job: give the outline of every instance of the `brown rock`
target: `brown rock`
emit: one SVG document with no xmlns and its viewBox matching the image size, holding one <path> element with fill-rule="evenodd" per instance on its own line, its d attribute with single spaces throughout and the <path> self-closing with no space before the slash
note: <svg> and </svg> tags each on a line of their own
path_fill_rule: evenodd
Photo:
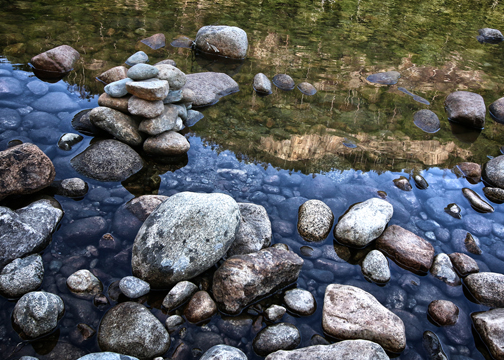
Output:
<svg viewBox="0 0 504 360">
<path fill-rule="evenodd" d="M 35 144 L 25 143 L 0 152 L 0 199 L 12 194 L 31 194 L 49 186 L 53 182 L 56 172 L 51 161 Z"/>
<path fill-rule="evenodd" d="M 437 324 L 441 326 L 453 325 L 457 322 L 459 313 L 459 308 L 455 304 L 450 301 L 442 300 L 433 300 L 429 305 L 428 309 L 428 313 L 431 317 L 433 321 Z"/>
<path fill-rule="evenodd" d="M 214 301 L 206 291 L 197 291 L 193 296 L 189 302 L 184 312 L 185 316 L 189 322 L 196 323 L 206 320 L 213 316 L 217 311 L 217 307 Z"/>
<path fill-rule="evenodd" d="M 190 147 L 190 145 L 186 138 L 182 135 L 176 132 L 172 131 L 167 131 L 156 136 L 148 138 L 143 144 L 143 148 L 146 153 L 153 155 L 167 155 L 165 156 L 181 155 L 187 153 Z"/>
<path fill-rule="evenodd" d="M 476 330 L 489 350 L 493 358 L 497 360 L 501 360 L 504 359 L 504 309 L 493 309 L 488 311 L 475 313 L 471 314 L 472 319 Z"/>
<path fill-rule="evenodd" d="M 116 240 L 112 234 L 108 233 L 106 233 L 100 238 L 99 243 L 99 248 L 102 249 L 115 249 L 120 245 L 118 241 Z"/>
<path fill-rule="evenodd" d="M 268 248 L 257 252 L 245 255 L 237 255 L 227 259 L 215 273 L 213 283 L 213 293 L 216 301 L 220 309 L 227 313 L 234 314 L 238 313 L 249 304 L 258 299 L 288 285 L 297 280 L 300 271 L 303 264 L 303 260 L 293 252 L 278 248 Z"/>
<path fill-rule="evenodd" d="M 121 111 L 122 112 L 128 114 L 128 101 L 131 96 L 132 95 L 128 95 L 124 97 L 118 98 L 116 98 L 112 97 L 105 93 L 101 94 L 98 100 L 98 105 L 101 106 L 110 108 Z"/>
<path fill-rule="evenodd" d="M 466 276 L 470 274 L 479 272 L 479 267 L 475 260 L 465 254 L 461 253 L 453 253 L 449 255 L 450 259 L 455 269 L 458 273 L 462 277 Z"/>
<path fill-rule="evenodd" d="M 481 129 L 485 124 L 486 109 L 483 97 L 480 95 L 475 93 L 464 91 L 457 91 L 448 95 L 445 101 L 445 108 L 449 120 L 456 122 L 469 127 Z"/>
<path fill-rule="evenodd" d="M 464 196 L 469 202 L 472 208 L 477 211 L 481 213 L 490 213 L 494 212 L 494 208 L 484 200 L 475 192 L 471 189 L 467 188 L 462 188 L 462 192 Z"/>
<path fill-rule="evenodd" d="M 463 175 L 464 176 L 471 179 L 475 183 L 479 182 L 481 179 L 481 167 L 479 164 L 471 162 L 463 162 L 457 165 L 457 166 L 460 171 Z"/>
<path fill-rule="evenodd" d="M 70 46 L 66 45 L 62 45 L 57 47 L 35 56 L 30 61 L 33 66 L 37 69 L 47 71 L 63 73 L 71 71 L 73 69 L 75 61 L 76 61 L 80 58 L 80 54 L 74 49 Z"/>
<path fill-rule="evenodd" d="M 504 189 L 497 188 L 491 187 L 485 187 L 484 186 L 483 191 L 486 197 L 491 201 L 495 203 L 500 204 L 504 202 Z"/>
<path fill-rule="evenodd" d="M 141 221 L 145 221 L 150 214 L 164 201 L 169 198 L 167 196 L 159 195 L 145 195 L 138 197 L 131 200 L 126 203 L 126 208 Z"/>
<path fill-rule="evenodd" d="M 153 50 L 157 50 L 165 46 L 165 35 L 161 33 L 159 33 L 151 36 L 145 39 L 141 40 L 142 43 L 148 46 Z"/>
<path fill-rule="evenodd" d="M 483 305 L 491 307 L 504 307 L 504 276 L 503 274 L 488 272 L 481 272 L 473 274 L 467 276 L 464 281 L 465 286 L 476 300 Z"/>
<path fill-rule="evenodd" d="M 169 84 L 167 80 L 147 79 L 149 80 L 137 81 L 133 81 L 126 84 L 126 88 L 129 93 L 138 97 L 142 99 L 151 101 L 162 100 L 168 95 L 169 91 Z"/>
<path fill-rule="evenodd" d="M 322 326 L 325 333 L 338 339 L 346 340 L 357 339 L 361 339 L 373 341 L 381 345 L 384 349 L 394 353 L 399 353 L 404 350 L 406 343 L 405 327 L 403 321 L 396 315 L 382 305 L 374 296 L 359 288 L 352 286 L 336 284 L 331 284 L 327 286 L 325 294 L 322 318 Z"/>
<path fill-rule="evenodd" d="M 135 96 L 131 96 L 128 101 L 128 110 L 130 114 L 140 116 L 151 119 L 156 117 L 162 114 L 164 109 L 163 103 L 161 100 L 153 101 L 146 100 L 139 98 Z"/>
<path fill-rule="evenodd" d="M 482 252 L 476 241 L 472 235 L 472 234 L 468 232 L 464 241 L 465 246 L 467 250 L 468 251 L 473 254 L 478 255 L 480 255 Z"/>
<path fill-rule="evenodd" d="M 127 73 L 128 69 L 126 67 L 122 66 L 116 66 L 106 71 L 98 76 L 97 79 L 107 84 L 124 79 L 127 77 Z"/>
<path fill-rule="evenodd" d="M 428 272 L 432 264 L 434 255 L 434 248 L 429 242 L 409 231 L 397 225 L 392 225 L 386 229 L 382 235 L 376 240 L 376 248 L 384 253 L 400 266 L 417 274 L 423 274 Z"/>
</svg>

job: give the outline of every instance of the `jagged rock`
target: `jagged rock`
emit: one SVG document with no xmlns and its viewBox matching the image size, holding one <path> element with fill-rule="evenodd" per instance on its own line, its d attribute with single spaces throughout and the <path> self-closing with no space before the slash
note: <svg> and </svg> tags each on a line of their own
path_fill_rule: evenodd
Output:
<svg viewBox="0 0 504 360">
<path fill-rule="evenodd" d="M 63 212 L 60 206 L 54 199 L 50 200 L 39 200 L 23 208 L 13 211 L 6 207 L 0 207 L 0 216 L 2 220 L 0 224 L 0 269 L 13 260 L 34 253 L 41 251 L 48 245 L 51 239 L 51 235 L 59 222 L 63 216 Z"/>
<path fill-rule="evenodd" d="M 375 297 L 363 290 L 353 286 L 335 284 L 331 284 L 327 286 L 324 299 L 322 326 L 325 332 L 331 336 L 340 339 L 363 339 L 373 341 L 381 345 L 384 349 L 394 353 L 399 353 L 404 350 L 406 343 L 405 327 L 401 319 L 378 302 Z"/>
<path fill-rule="evenodd" d="M 461 277 L 466 276 L 470 274 L 479 272 L 479 267 L 475 260 L 471 258 L 467 255 L 462 253 L 453 253 L 448 255 L 453 265 L 457 272 Z"/>
<path fill-rule="evenodd" d="M 93 275 L 90 271 L 86 269 L 82 269 L 77 271 L 67 278 L 66 282 L 69 289 L 73 294 L 79 297 L 84 298 L 91 298 L 103 292 L 103 286 L 100 280 Z"/>
<path fill-rule="evenodd" d="M 55 48 L 49 50 L 33 57 L 30 62 L 37 70 L 41 70 L 62 73 L 68 72 L 72 70 L 76 61 L 80 58 L 80 54 L 74 49 L 70 46 L 66 45 L 62 45 Z"/>
<path fill-rule="evenodd" d="M 297 228 L 301 236 L 308 241 L 321 241 L 326 239 L 330 232 L 334 221 L 334 216 L 330 208 L 326 204 L 319 200 L 309 200 L 300 206 L 298 213 L 298 221 Z"/>
<path fill-rule="evenodd" d="M 183 89 L 184 102 L 186 98 L 186 90 L 191 90 L 193 93 L 189 101 L 195 106 L 206 106 L 214 104 L 222 97 L 239 91 L 239 86 L 231 77 L 223 73 L 205 72 L 203 73 L 189 74 L 185 76 L 187 81 Z"/>
<path fill-rule="evenodd" d="M 287 291 L 284 295 L 284 301 L 288 308 L 288 309 L 297 314 L 304 316 L 308 316 L 314 313 L 316 309 L 315 299 L 309 291 L 300 289 L 294 289 Z"/>
<path fill-rule="evenodd" d="M 186 153 L 190 150 L 190 145 L 186 138 L 182 135 L 174 131 L 167 131 L 155 136 L 148 138 L 144 143 L 143 148 L 146 153 L 152 155 L 158 155 L 171 156 L 182 155 Z"/>
<path fill-rule="evenodd" d="M 370 280 L 377 283 L 387 283 L 390 279 L 390 271 L 388 261 L 381 251 L 376 250 L 372 250 L 367 254 L 362 263 L 362 271 L 365 277 Z"/>
<path fill-rule="evenodd" d="M 206 320 L 213 316 L 217 311 L 217 307 L 214 301 L 206 291 L 197 291 L 192 297 L 184 311 L 184 315 L 189 322 L 196 323 Z"/>
<path fill-rule="evenodd" d="M 472 319 L 476 330 L 489 350 L 494 359 L 504 359 L 504 309 L 498 308 L 499 309 L 494 309 L 484 312 L 479 312 L 471 314 Z"/>
<path fill-rule="evenodd" d="M 448 255 L 444 253 L 441 253 L 436 255 L 433 261 L 430 271 L 433 276 L 438 279 L 445 282 L 448 286 L 457 286 L 461 284 L 460 278 L 456 273 L 454 269 L 450 259 Z"/>
<path fill-rule="evenodd" d="M 280 248 L 267 248 L 255 253 L 234 256 L 226 260 L 214 274 L 213 287 L 213 294 L 218 305 L 222 311 L 232 314 L 236 314 L 253 301 L 264 296 L 293 282 L 297 279 L 303 263 L 302 259 L 294 253 Z"/>
<path fill-rule="evenodd" d="M 121 279 L 119 283 L 119 287 L 122 293 L 129 298 L 135 299 L 147 294 L 150 292 L 150 285 L 146 282 L 140 279 L 133 276 L 128 276 Z"/>
<path fill-rule="evenodd" d="M 146 359 L 150 359 L 163 354 L 167 351 L 170 345 L 170 336 L 159 320 L 144 306 L 133 302 L 125 302 L 117 305 L 112 308 L 104 315 L 99 328 L 97 337 L 100 350 L 116 352 L 122 354 L 134 356 L 142 360 Z"/>
<path fill-rule="evenodd" d="M 169 311 L 173 310 L 188 300 L 198 291 L 198 287 L 194 283 L 187 281 L 181 281 L 174 286 L 168 293 L 164 299 L 162 305 Z"/>
<path fill-rule="evenodd" d="M 143 140 L 138 130 L 138 126 L 133 118 L 119 111 L 106 107 L 99 106 L 90 111 L 90 120 L 93 125 L 106 131 L 120 141 L 132 146 L 137 146 L 141 144 Z"/>
<path fill-rule="evenodd" d="M 442 300 L 435 300 L 430 303 L 428 309 L 428 313 L 437 325 L 442 326 L 455 325 L 458 319 L 459 312 L 459 308 L 455 304 L 450 301 Z"/>
<path fill-rule="evenodd" d="M 41 256 L 37 254 L 33 254 L 24 258 L 20 258 L 16 259 L 3 268 L 0 274 L 0 294 L 10 298 L 17 298 L 29 292 L 34 291 L 42 284 L 44 273 L 44 268 Z"/>
<path fill-rule="evenodd" d="M 376 248 L 384 253 L 400 266 L 415 273 L 423 274 L 428 272 L 432 264 L 434 256 L 434 248 L 429 242 L 409 231 L 397 225 L 392 225 L 386 229 L 376 242 Z"/>
<path fill-rule="evenodd" d="M 14 308 L 12 317 L 14 322 L 28 338 L 36 338 L 50 332 L 56 328 L 58 320 L 62 317 L 64 310 L 64 304 L 61 298 L 57 295 L 40 291 L 35 292 L 30 292 L 24 295 L 19 299 Z"/>
<path fill-rule="evenodd" d="M 163 288 L 180 281 L 190 279 L 211 267 L 225 254 L 231 245 L 239 225 L 239 219 L 240 215 L 238 205 L 230 196 L 216 193 L 212 194 L 203 194 L 184 192 L 172 196 L 164 202 L 149 216 L 140 229 L 133 245 L 132 258 L 133 275 L 138 277 L 150 283 L 152 288 Z"/>
<path fill-rule="evenodd" d="M 71 165 L 76 171 L 85 176 L 101 181 L 122 181 L 141 170 L 143 166 L 143 161 L 139 155 L 129 146 L 117 140 L 102 140 L 94 143 L 83 152 L 71 159 Z"/>
<path fill-rule="evenodd" d="M 151 101 L 162 100 L 168 95 L 169 91 L 169 85 L 167 81 L 163 80 L 153 79 L 148 80 L 127 82 L 126 88 L 129 93 L 142 99 Z"/>
<path fill-rule="evenodd" d="M 311 360 L 315 359 L 326 360 L 338 359 L 365 360 L 389 360 L 388 356 L 381 346 L 372 341 L 364 340 L 346 340 L 329 345 L 317 345 L 289 351 L 281 350 L 272 353 L 265 358 L 265 360 Z"/>
<path fill-rule="evenodd" d="M 200 50 L 206 53 L 236 59 L 244 59 L 246 56 L 248 48 L 248 41 L 246 32 L 238 27 L 230 26 L 211 26 L 205 26 L 199 29 L 196 35 L 195 41 L 195 46 Z"/>
<path fill-rule="evenodd" d="M 127 78 L 127 73 L 128 69 L 126 67 L 122 66 L 116 66 L 104 72 L 97 77 L 99 80 L 107 84 Z"/>
<path fill-rule="evenodd" d="M 464 280 L 464 284 L 474 298 L 480 303 L 486 306 L 493 307 L 504 307 L 504 276 L 503 274 L 488 272 L 477 273 L 468 275 Z"/>
<path fill-rule="evenodd" d="M 298 329 L 294 325 L 287 323 L 280 323 L 278 324 L 268 326 L 260 331 L 256 336 L 253 342 L 254 351 L 261 356 L 265 356 L 273 352 L 280 350 L 290 350 L 295 348 L 301 343 L 301 336 Z"/>
<path fill-rule="evenodd" d="M 215 345 L 206 351 L 199 360 L 248 360 L 247 356 L 239 349 L 228 345 Z"/>
<path fill-rule="evenodd" d="M 50 185 L 54 179 L 56 174 L 55 169 L 50 159 L 35 145 L 29 143 L 25 143 L 0 152 L 0 200 L 9 195 L 22 194 L 30 194 L 38 191 Z"/>
<path fill-rule="evenodd" d="M 460 123 L 468 127 L 480 129 L 484 127 L 485 123 L 486 108 L 483 97 L 480 95 L 475 93 L 464 91 L 457 91 L 448 95 L 445 101 L 445 108 L 449 120 Z"/>
<path fill-rule="evenodd" d="M 392 217 L 393 213 L 393 206 L 388 202 L 381 199 L 373 198 L 360 203 L 354 204 L 345 214 L 336 225 L 334 229 L 334 236 L 341 244 L 357 247 L 363 247 L 380 236 L 383 232 L 387 224 Z"/>
<path fill-rule="evenodd" d="M 241 220 L 235 239 L 227 253 L 227 257 L 238 255 L 246 254 L 258 251 L 269 246 L 271 242 L 272 235 L 271 224 L 266 209 L 262 206 L 249 203 L 238 203 L 241 216 Z"/>
</svg>

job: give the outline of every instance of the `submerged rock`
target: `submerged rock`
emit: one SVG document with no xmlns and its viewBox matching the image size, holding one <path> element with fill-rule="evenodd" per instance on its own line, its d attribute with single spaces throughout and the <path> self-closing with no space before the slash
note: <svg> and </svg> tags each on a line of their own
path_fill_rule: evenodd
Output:
<svg viewBox="0 0 504 360">
<path fill-rule="evenodd" d="M 297 280 L 300 271 L 303 264 L 303 260 L 293 252 L 279 248 L 268 248 L 254 253 L 243 255 L 236 255 L 226 260 L 214 274 L 213 285 L 213 293 L 220 309 L 226 313 L 233 314 L 237 314 L 249 304 L 258 299 L 290 284 Z"/>
<path fill-rule="evenodd" d="M 477 36 L 477 40 L 481 43 L 484 43 L 497 44 L 503 41 L 504 37 L 500 31 L 496 29 L 488 28 L 483 28 L 478 30 L 479 36 Z"/>
<path fill-rule="evenodd" d="M 158 319 L 143 305 L 131 302 L 125 302 L 119 304 L 108 310 L 103 317 L 98 332 L 97 339 L 101 350 L 116 352 L 122 354 L 134 356 L 140 359 L 150 359 L 163 354 L 167 351 L 170 345 L 170 337 L 167 331 Z"/>
<path fill-rule="evenodd" d="M 360 203 L 355 204 L 346 212 L 334 228 L 334 235 L 337 240 L 343 244 L 356 247 L 363 247 L 381 235 L 385 227 L 392 217 L 393 213 L 393 206 L 388 202 L 381 199 L 373 198 Z"/>
<path fill-rule="evenodd" d="M 445 108 L 449 120 L 453 121 L 472 128 L 480 129 L 484 127 L 485 123 L 486 108 L 483 97 L 480 95 L 475 93 L 464 91 L 457 91 L 448 95 L 445 101 Z"/>
<path fill-rule="evenodd" d="M 159 48 L 165 47 L 166 43 L 165 35 L 162 33 L 158 33 L 142 40 L 140 42 L 150 47 L 151 49 L 156 50 L 161 49 Z"/>
<path fill-rule="evenodd" d="M 301 343 L 301 336 L 298 329 L 294 325 L 287 323 L 281 323 L 268 326 L 260 331 L 256 336 L 253 342 L 253 346 L 254 350 L 258 355 L 265 356 L 273 352 L 280 350 L 288 350 L 296 348 Z"/>
<path fill-rule="evenodd" d="M 298 83 L 297 87 L 300 92 L 305 95 L 311 96 L 316 94 L 317 91 L 315 87 L 311 84 L 307 82 L 303 82 L 299 84 Z"/>
<path fill-rule="evenodd" d="M 422 130 L 428 133 L 436 133 L 440 128 L 440 122 L 438 117 L 435 113 L 427 109 L 423 109 L 416 112 L 413 116 L 413 120 L 415 125 Z"/>
<path fill-rule="evenodd" d="M 362 263 L 362 272 L 365 277 L 369 280 L 378 283 L 385 283 L 389 281 L 391 276 L 388 261 L 381 251 L 376 250 L 372 250 L 367 254 Z"/>
<path fill-rule="evenodd" d="M 404 324 L 400 318 L 382 305 L 375 297 L 363 290 L 353 286 L 334 284 L 330 284 L 326 288 L 322 318 L 322 326 L 325 333 L 338 339 L 348 340 L 349 339 L 363 339 L 373 341 L 379 344 L 386 350 L 395 353 L 399 353 L 403 351 L 406 345 L 406 337 Z"/>
<path fill-rule="evenodd" d="M 278 74 L 274 76 L 272 81 L 274 85 L 281 89 L 282 90 L 286 91 L 290 91 L 294 89 L 295 85 L 294 81 L 289 75 L 285 74 Z"/>
<path fill-rule="evenodd" d="M 297 228 L 301 236 L 308 241 L 321 241 L 326 239 L 330 232 L 334 221 L 334 216 L 330 208 L 323 202 L 319 200 L 309 200 L 300 206 L 298 213 L 298 221 Z"/>
<path fill-rule="evenodd" d="M 488 272 L 477 273 L 468 275 L 464 280 L 464 284 L 474 298 L 480 303 L 486 306 L 493 307 L 504 307 L 504 276 L 503 274 Z"/>
<path fill-rule="evenodd" d="M 479 312 L 471 314 L 475 329 L 487 347 L 494 359 L 504 359 L 504 309 L 500 308 L 498 309 L 494 309 L 484 312 Z"/>
<path fill-rule="evenodd" d="M 194 106 L 198 107 L 212 105 L 216 103 L 222 97 L 239 91 L 239 86 L 231 77 L 223 73 L 206 72 L 200 73 L 186 75 L 187 82 L 183 88 L 183 90 L 190 89 L 193 93 L 191 101 Z"/>
<path fill-rule="evenodd" d="M 412 189 L 412 187 L 408 179 L 403 176 L 402 176 L 397 179 L 394 179 L 393 181 L 395 186 L 404 191 L 411 191 Z"/>
<path fill-rule="evenodd" d="M 41 291 L 31 292 L 24 295 L 19 299 L 14 308 L 12 318 L 14 323 L 19 327 L 26 337 L 31 338 L 36 338 L 50 332 L 56 328 L 58 320 L 62 317 L 64 310 L 64 304 L 61 298 L 57 295 Z"/>
<path fill-rule="evenodd" d="M 450 301 L 442 300 L 435 300 L 430 303 L 428 309 L 428 313 L 431 317 L 434 322 L 440 326 L 444 326 L 455 325 L 458 319 L 459 312 L 459 308 L 455 304 Z"/>
<path fill-rule="evenodd" d="M 196 48 L 206 53 L 226 57 L 233 59 L 244 59 L 246 56 L 248 48 L 248 41 L 246 32 L 240 28 L 232 26 L 215 26 L 211 25 L 200 28 L 197 33 L 194 41 Z"/>
<path fill-rule="evenodd" d="M 50 185 L 54 179 L 56 174 L 54 166 L 49 158 L 35 145 L 29 143 L 25 143 L 0 152 L 0 200 L 10 195 L 25 194 L 30 194 L 38 191 Z"/>
<path fill-rule="evenodd" d="M 85 176 L 101 181 L 122 181 L 141 170 L 143 166 L 143 161 L 139 155 L 129 146 L 117 140 L 102 140 L 94 143 L 83 152 L 71 159 L 71 165 L 76 171 Z"/>
<path fill-rule="evenodd" d="M 443 350 L 442 345 L 437 335 L 430 331 L 424 331 L 422 343 L 424 348 L 428 355 L 431 360 L 448 360 L 448 358 Z"/>
<path fill-rule="evenodd" d="M 397 225 L 392 225 L 386 229 L 376 242 L 376 248 L 384 253 L 400 266 L 415 273 L 424 274 L 428 272 L 432 264 L 434 256 L 434 247 L 427 241 L 413 233 Z"/>
<path fill-rule="evenodd" d="M 369 75 L 366 79 L 368 81 L 372 83 L 375 83 L 385 85 L 395 85 L 400 77 L 400 73 L 395 71 L 390 71 L 388 72 L 383 72 Z"/>
<path fill-rule="evenodd" d="M 281 350 L 272 353 L 265 358 L 265 360 L 307 360 L 318 359 L 322 360 L 339 359 L 366 360 L 389 360 L 388 356 L 381 346 L 374 342 L 366 340 L 346 340 L 329 345 L 320 345 L 310 346 L 299 349 L 287 351 Z"/>
<path fill-rule="evenodd" d="M 475 192 L 472 190 L 468 188 L 464 188 L 463 187 L 462 192 L 464 196 L 469 202 L 472 208 L 477 211 L 481 213 L 489 213 L 494 212 L 494 208 L 484 200 Z"/>
<path fill-rule="evenodd" d="M 39 254 L 34 254 L 23 258 L 17 258 L 2 269 L 0 273 L 0 294 L 6 297 L 13 298 L 19 297 L 29 292 L 34 291 L 42 284 L 44 273 L 44 268 L 42 258 Z"/>
<path fill-rule="evenodd" d="M 182 280 L 188 280 L 212 267 L 228 250 L 235 237 L 239 224 L 240 213 L 238 205 L 230 196 L 222 194 L 203 194 L 183 192 L 172 196 L 165 201 L 147 218 L 136 236 L 132 252 L 132 261 L 133 275 L 147 281 L 154 288 L 165 288 Z"/>
<path fill-rule="evenodd" d="M 266 75 L 262 73 L 259 73 L 254 76 L 253 87 L 256 92 L 263 95 L 267 95 L 272 93 L 271 81 L 270 81 Z"/>
<path fill-rule="evenodd" d="M 68 72 L 72 70 L 76 61 L 80 58 L 80 54 L 74 49 L 70 46 L 66 45 L 62 45 L 55 48 L 49 50 L 33 57 L 30 62 L 36 69 L 41 70 L 60 73 L 64 73 Z"/>
</svg>

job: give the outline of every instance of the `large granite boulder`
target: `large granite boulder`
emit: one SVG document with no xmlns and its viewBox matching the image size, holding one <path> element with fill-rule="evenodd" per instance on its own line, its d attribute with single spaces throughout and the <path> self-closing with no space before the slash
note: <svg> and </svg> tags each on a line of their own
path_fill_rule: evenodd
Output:
<svg viewBox="0 0 504 360">
<path fill-rule="evenodd" d="M 25 143 L 0 152 L 0 200 L 9 195 L 20 194 L 28 194 L 36 192 L 48 186 L 53 182 L 56 173 L 54 166 L 51 161 L 35 144 Z"/>
<path fill-rule="evenodd" d="M 142 359 L 150 359 L 163 354 L 167 351 L 170 345 L 170 337 L 163 325 L 145 306 L 132 302 L 125 302 L 117 305 L 112 308 L 104 315 L 99 328 L 97 338 L 101 351 L 110 351 L 133 356 Z"/>
<path fill-rule="evenodd" d="M 76 171 L 85 176 L 101 181 L 122 181 L 141 170 L 143 166 L 143 160 L 131 147 L 117 140 L 102 140 L 94 143 L 83 152 L 71 159 L 71 165 Z"/>
<path fill-rule="evenodd" d="M 464 91 L 457 91 L 448 95 L 445 101 L 445 108 L 449 120 L 460 123 L 466 126 L 479 129 L 483 128 L 485 124 L 486 109 L 483 97 L 480 95 L 475 93 Z"/>
<path fill-rule="evenodd" d="M 287 351 L 283 350 L 277 351 L 268 355 L 264 360 L 311 360 L 315 359 L 322 360 L 345 359 L 354 360 L 389 360 L 389 357 L 381 346 L 374 342 L 366 340 L 347 340 L 329 345 L 316 345 L 294 350 Z"/>
<path fill-rule="evenodd" d="M 57 295 L 41 291 L 27 293 L 19 299 L 14 308 L 12 317 L 14 322 L 20 329 L 27 338 L 36 338 L 50 332 L 56 328 L 58 320 L 62 317 L 64 310 L 64 304 L 61 298 Z"/>
<path fill-rule="evenodd" d="M 50 243 L 51 235 L 64 214 L 56 200 L 48 200 L 44 199 L 35 202 L 23 208 L 13 211 L 6 207 L 0 207 L 0 216 L 2 220 L 0 224 L 0 269 L 13 260 L 34 253 L 41 251 Z"/>
<path fill-rule="evenodd" d="M 66 45 L 62 45 L 55 48 L 49 50 L 33 57 L 30 61 L 33 66 L 38 70 L 41 70 L 53 72 L 64 73 L 68 72 L 72 70 L 76 61 L 80 58 L 80 54 L 74 49 L 70 46 Z"/>
<path fill-rule="evenodd" d="M 90 111 L 90 120 L 93 125 L 106 131 L 117 139 L 131 146 L 137 146 L 141 144 L 143 140 L 139 132 L 137 124 L 133 118 L 119 111 L 106 107 L 99 106 Z"/>
<path fill-rule="evenodd" d="M 325 333 L 338 339 L 363 339 L 373 341 L 381 345 L 384 349 L 393 353 L 399 353 L 403 351 L 406 345 L 406 340 L 405 327 L 403 321 L 396 315 L 382 305 L 374 296 L 359 288 L 352 286 L 336 284 L 332 284 L 327 286 L 325 294 L 322 318 L 322 326 Z"/>
<path fill-rule="evenodd" d="M 132 261 L 133 275 L 150 283 L 152 288 L 164 288 L 183 280 L 188 280 L 212 267 L 228 250 L 232 243 L 239 225 L 240 215 L 238 204 L 230 196 L 216 193 L 206 194 L 183 192 L 170 197 L 151 213 L 140 229 L 135 239 L 132 252 Z"/>
<path fill-rule="evenodd" d="M 361 248 L 377 238 L 381 235 L 390 219 L 393 217 L 393 206 L 388 202 L 384 200 L 376 198 L 372 198 L 361 203 L 354 204 L 345 214 L 336 225 L 334 229 L 334 236 L 342 244 L 354 247 Z"/>
<path fill-rule="evenodd" d="M 196 35 L 195 42 L 196 48 L 206 53 L 234 59 L 244 59 L 246 56 L 248 48 L 248 41 L 246 32 L 238 27 L 230 26 L 215 26 L 211 25 L 200 28 Z"/>
<path fill-rule="evenodd" d="M 39 254 L 35 254 L 22 258 L 16 259 L 3 268 L 0 274 L 0 294 L 7 297 L 16 298 L 21 296 L 29 292 L 34 291 L 42 284 L 44 273 L 44 268 L 42 258 Z"/>
<path fill-rule="evenodd" d="M 263 206 L 250 203 L 238 203 L 241 216 L 240 226 L 237 232 L 235 240 L 231 246 L 227 253 L 228 257 L 235 255 L 246 254 L 258 251 L 269 246 L 271 242 L 272 234 L 271 224 L 266 210 Z"/>
<path fill-rule="evenodd" d="M 503 274 L 488 272 L 481 272 L 468 275 L 464 280 L 464 283 L 466 287 L 475 299 L 480 303 L 486 306 L 493 307 L 504 307 L 504 276 Z"/>
<path fill-rule="evenodd" d="M 415 273 L 424 274 L 428 272 L 432 264 L 434 256 L 434 248 L 429 242 L 409 231 L 397 225 L 392 225 L 386 229 L 376 242 L 376 248 L 385 254 L 400 266 Z"/>
<path fill-rule="evenodd" d="M 239 85 L 231 77 L 223 73 L 206 72 L 202 73 L 198 73 L 186 75 L 186 79 L 187 81 L 185 85 L 182 89 L 184 90 L 189 89 L 194 93 L 192 99 L 192 105 L 198 107 L 212 105 L 214 104 L 222 97 L 239 91 Z"/>
<path fill-rule="evenodd" d="M 504 359 L 504 308 L 498 308 L 483 312 L 479 312 L 471 314 L 472 319 L 476 330 L 489 350 L 493 358 L 499 360 Z"/>
<path fill-rule="evenodd" d="M 486 163 L 483 168 L 483 174 L 484 179 L 492 185 L 504 189 L 504 155 L 500 155 L 493 158 Z"/>
<path fill-rule="evenodd" d="M 214 274 L 213 285 L 213 295 L 219 307 L 223 312 L 231 314 L 236 314 L 252 302 L 292 283 L 297 280 L 300 271 L 303 264 L 303 260 L 293 252 L 280 248 L 267 248 L 254 253 L 243 255 L 236 255 L 226 260 Z"/>
</svg>

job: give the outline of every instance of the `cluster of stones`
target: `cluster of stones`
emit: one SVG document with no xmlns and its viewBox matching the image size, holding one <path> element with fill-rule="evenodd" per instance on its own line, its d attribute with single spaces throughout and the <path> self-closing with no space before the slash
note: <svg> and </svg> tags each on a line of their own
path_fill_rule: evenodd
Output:
<svg viewBox="0 0 504 360">
<path fill-rule="evenodd" d="M 254 90 L 260 95 L 264 96 L 272 93 L 272 86 L 271 82 L 267 76 L 263 73 L 259 73 L 254 76 L 253 85 Z M 286 91 L 290 91 L 294 89 L 295 83 L 291 76 L 284 74 L 278 74 L 273 77 L 273 84 L 282 90 Z M 311 84 L 307 82 L 302 82 L 297 85 L 298 90 L 303 94 L 310 96 L 315 95 L 317 91 L 315 87 Z"/>
</svg>

